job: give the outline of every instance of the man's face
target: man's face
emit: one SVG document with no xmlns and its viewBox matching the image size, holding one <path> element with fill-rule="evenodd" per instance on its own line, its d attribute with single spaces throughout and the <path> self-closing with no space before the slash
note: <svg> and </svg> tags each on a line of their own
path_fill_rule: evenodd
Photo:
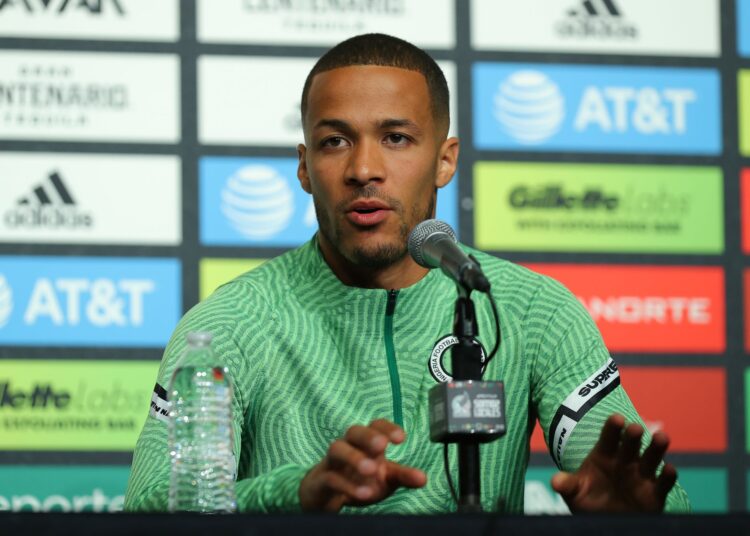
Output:
<svg viewBox="0 0 750 536">
<path fill-rule="evenodd" d="M 316 74 L 309 90 L 305 126 L 305 144 L 298 147 L 300 160 L 298 174 L 303 189 L 313 195 L 320 230 L 319 241 L 324 254 L 338 256 L 356 265 L 377 268 L 386 267 L 404 258 L 407 253 L 408 234 L 416 224 L 434 216 L 436 190 L 449 182 L 455 170 L 459 144 L 455 138 L 445 140 L 432 115 L 428 88 L 422 73 L 393 67 L 371 66 L 349 66 Z"/>
</svg>

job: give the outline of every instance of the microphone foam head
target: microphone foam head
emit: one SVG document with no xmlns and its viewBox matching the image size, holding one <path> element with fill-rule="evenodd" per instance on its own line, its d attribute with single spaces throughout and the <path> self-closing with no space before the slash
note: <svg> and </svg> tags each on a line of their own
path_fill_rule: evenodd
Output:
<svg viewBox="0 0 750 536">
<path fill-rule="evenodd" d="M 423 251 L 423 246 L 429 237 L 438 234 L 446 235 L 456 242 L 456 235 L 452 228 L 446 223 L 439 220 L 431 219 L 423 221 L 414 227 L 409 236 L 408 243 L 408 247 L 410 254 L 415 262 L 421 266 L 428 268 L 433 267 L 424 260 Z"/>
</svg>

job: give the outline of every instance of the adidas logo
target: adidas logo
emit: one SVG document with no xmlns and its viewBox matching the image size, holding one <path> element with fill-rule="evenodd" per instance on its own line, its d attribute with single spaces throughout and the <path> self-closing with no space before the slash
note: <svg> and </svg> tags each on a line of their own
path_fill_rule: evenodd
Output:
<svg viewBox="0 0 750 536">
<path fill-rule="evenodd" d="M 583 0 L 577 6 L 566 11 L 566 19 L 556 25 L 556 32 L 564 37 L 574 37 L 607 38 L 615 40 L 631 40 L 637 38 L 638 30 L 634 25 L 626 20 L 614 0 Z"/>
<path fill-rule="evenodd" d="M 6 211 L 3 217 L 4 224 L 13 229 L 24 228 L 66 229 L 87 228 L 93 226 L 93 219 L 91 213 L 80 210 L 74 198 L 58 172 L 51 172 L 46 182 L 34 187 L 29 194 L 19 199 L 14 207 Z"/>
<path fill-rule="evenodd" d="M 585 15 L 590 16 L 598 16 L 606 14 L 615 17 L 619 17 L 621 16 L 619 11 L 612 0 L 600 0 L 598 1 L 586 0 L 581 3 L 581 7 L 585 11 Z M 579 10 L 574 8 L 568 11 L 568 15 L 574 17 L 582 14 Z"/>
</svg>

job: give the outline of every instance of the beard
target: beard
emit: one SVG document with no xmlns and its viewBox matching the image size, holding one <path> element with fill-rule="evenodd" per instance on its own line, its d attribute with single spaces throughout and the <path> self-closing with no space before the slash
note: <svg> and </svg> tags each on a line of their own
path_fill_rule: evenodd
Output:
<svg viewBox="0 0 750 536">
<path fill-rule="evenodd" d="M 329 217 L 328 213 L 314 196 L 313 199 L 320 231 L 334 248 L 345 258 L 354 265 L 376 270 L 386 268 L 402 260 L 408 253 L 408 237 L 413 227 L 422 221 L 433 217 L 437 189 L 434 190 L 426 208 L 420 206 L 416 203 L 408 210 L 410 218 L 406 217 L 407 211 L 401 202 L 396 199 L 382 195 L 376 186 L 368 185 L 354 191 L 349 199 L 338 204 L 334 213 L 339 214 L 344 212 L 349 203 L 357 199 L 376 198 L 386 202 L 399 219 L 399 223 L 396 235 L 388 242 L 375 242 L 374 238 L 372 244 L 359 244 L 347 250 L 343 247 L 341 239 L 343 233 L 341 220 L 337 219 L 333 223 Z"/>
</svg>

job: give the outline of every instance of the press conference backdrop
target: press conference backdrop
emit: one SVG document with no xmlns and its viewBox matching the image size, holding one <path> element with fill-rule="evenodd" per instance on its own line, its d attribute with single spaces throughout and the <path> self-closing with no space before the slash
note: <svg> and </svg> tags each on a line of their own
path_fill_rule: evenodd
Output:
<svg viewBox="0 0 750 536">
<path fill-rule="evenodd" d="M 144 419 L 162 349 L 181 314 L 223 282 L 307 240 L 317 228 L 313 204 L 297 185 L 295 145 L 301 140 L 298 94 L 314 60 L 334 43 L 357 33 L 381 31 L 401 36 L 427 49 L 444 69 L 452 94 L 452 133 L 462 138 L 461 160 L 455 180 L 439 194 L 438 217 L 453 225 L 464 242 L 550 275 L 565 283 L 589 310 L 622 369 L 623 382 L 650 429 L 667 431 L 672 438 L 672 458 L 698 512 L 746 511 L 750 499 L 749 412 L 750 355 L 750 0 L 157 0 L 0 0 L 0 510 L 120 510 L 132 449 Z M 563 512 L 565 503 L 547 486 L 553 470 L 539 430 L 535 432 L 526 488 L 527 512 Z"/>
</svg>

